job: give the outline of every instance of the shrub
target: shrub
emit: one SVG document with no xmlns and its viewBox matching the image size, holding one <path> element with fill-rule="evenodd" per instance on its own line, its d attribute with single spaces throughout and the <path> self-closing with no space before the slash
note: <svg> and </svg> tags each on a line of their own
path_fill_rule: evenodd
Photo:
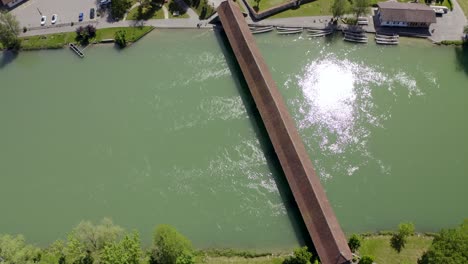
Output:
<svg viewBox="0 0 468 264">
<path fill-rule="evenodd" d="M 364 256 L 360 259 L 359 264 L 372 264 L 374 261 L 374 257 L 369 255 L 366 255 Z"/>
<path fill-rule="evenodd" d="M 153 244 L 154 248 L 152 253 L 150 262 L 153 263 L 176 264 L 179 257 L 181 257 L 180 261 L 185 261 L 188 257 L 193 251 L 192 245 L 190 241 L 176 230 L 172 227 L 168 225 L 162 225 L 156 228 L 153 239 Z"/>
<path fill-rule="evenodd" d="M 391 247 L 395 249 L 398 253 L 405 247 L 407 241 L 407 237 L 414 234 L 414 232 L 415 228 L 413 223 L 407 222 L 409 223 L 400 223 L 399 226 L 398 233 L 395 233 L 392 237 L 390 241 Z"/>
<path fill-rule="evenodd" d="M 361 239 L 358 235 L 354 234 L 349 238 L 348 243 L 348 245 L 351 250 L 353 253 L 357 251 L 361 245 Z"/>
<path fill-rule="evenodd" d="M 123 48 L 127 46 L 126 35 L 125 31 L 121 30 L 120 30 L 115 33 L 115 43 L 121 48 Z"/>
<path fill-rule="evenodd" d="M 283 261 L 283 264 L 309 264 L 311 263 L 312 253 L 309 252 L 307 246 L 303 246 L 305 247 L 298 248 L 294 250 L 294 255 L 287 258 Z"/>
</svg>

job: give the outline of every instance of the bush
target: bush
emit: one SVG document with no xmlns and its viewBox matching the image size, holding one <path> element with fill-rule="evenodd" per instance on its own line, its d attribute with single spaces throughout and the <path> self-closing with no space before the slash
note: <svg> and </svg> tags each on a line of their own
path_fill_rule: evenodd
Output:
<svg viewBox="0 0 468 264">
<path fill-rule="evenodd" d="M 92 25 L 86 25 L 88 26 L 84 27 L 81 26 L 76 29 L 76 35 L 77 33 L 76 40 L 76 41 L 80 42 L 83 46 L 84 45 L 88 44 L 90 39 L 94 38 L 96 35 L 96 28 Z"/>
<path fill-rule="evenodd" d="M 193 250 L 191 242 L 185 237 L 172 227 L 168 225 L 162 225 L 156 228 L 153 239 L 153 246 L 154 248 L 151 257 L 150 263 L 176 264 L 179 257 L 181 257 L 180 261 L 186 261 L 188 255 L 192 254 Z"/>
<path fill-rule="evenodd" d="M 294 250 L 294 255 L 287 258 L 283 261 L 283 264 L 309 264 L 311 263 L 312 253 L 309 252 L 307 246 L 303 246 L 305 247 L 298 248 Z"/>
<path fill-rule="evenodd" d="M 366 255 L 364 256 L 360 259 L 359 264 L 372 264 L 374 261 L 374 257 L 369 255 Z"/>
<path fill-rule="evenodd" d="M 349 238 L 348 243 L 348 245 L 351 250 L 353 253 L 357 251 L 361 245 L 361 239 L 358 235 L 354 234 Z"/>
<path fill-rule="evenodd" d="M 125 31 L 121 30 L 120 30 L 115 33 L 115 43 L 121 48 L 123 48 L 127 46 L 126 35 Z"/>
</svg>

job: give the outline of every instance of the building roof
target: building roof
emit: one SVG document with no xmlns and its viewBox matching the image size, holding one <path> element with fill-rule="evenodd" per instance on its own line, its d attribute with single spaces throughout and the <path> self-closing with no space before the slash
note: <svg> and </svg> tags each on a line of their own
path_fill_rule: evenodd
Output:
<svg viewBox="0 0 468 264">
<path fill-rule="evenodd" d="M 1 0 L 1 2 L 5 5 L 6 5 L 11 2 L 15 0 Z"/>
<path fill-rule="evenodd" d="M 380 10 L 380 15 L 382 20 L 389 21 L 413 22 L 418 23 L 436 23 L 436 16 L 434 10 L 430 7 L 424 4 L 412 3 L 402 3 L 394 1 L 389 1 L 385 2 L 377 3 Z"/>
</svg>

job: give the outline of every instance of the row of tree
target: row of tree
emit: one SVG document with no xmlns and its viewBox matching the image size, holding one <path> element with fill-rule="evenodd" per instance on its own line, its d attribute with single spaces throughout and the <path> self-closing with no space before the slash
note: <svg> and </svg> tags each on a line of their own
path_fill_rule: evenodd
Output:
<svg viewBox="0 0 468 264">
<path fill-rule="evenodd" d="M 156 264 L 194 264 L 193 248 L 191 242 L 172 227 L 165 225 L 158 226 L 155 230 L 153 236 L 153 242 L 151 248 L 146 251 L 142 250 L 139 234 L 135 231 L 128 233 L 121 227 L 115 224 L 109 219 L 104 219 L 97 225 L 87 221 L 82 222 L 72 230 L 65 241 L 59 240 L 55 242 L 47 248 L 43 249 L 27 244 L 23 236 L 14 236 L 6 235 L 0 236 L 0 263 L 11 264 L 31 264 L 35 263 L 44 264 L 137 264 L 143 263 Z"/>
</svg>

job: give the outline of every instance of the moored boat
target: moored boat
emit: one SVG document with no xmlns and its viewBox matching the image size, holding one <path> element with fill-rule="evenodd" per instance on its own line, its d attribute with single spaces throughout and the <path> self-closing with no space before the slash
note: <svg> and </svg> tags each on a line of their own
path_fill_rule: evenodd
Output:
<svg viewBox="0 0 468 264">
<path fill-rule="evenodd" d="M 260 27 L 253 29 L 251 29 L 251 33 L 253 34 L 257 34 L 269 32 L 273 30 L 274 28 L 271 26 L 267 27 Z"/>
</svg>

